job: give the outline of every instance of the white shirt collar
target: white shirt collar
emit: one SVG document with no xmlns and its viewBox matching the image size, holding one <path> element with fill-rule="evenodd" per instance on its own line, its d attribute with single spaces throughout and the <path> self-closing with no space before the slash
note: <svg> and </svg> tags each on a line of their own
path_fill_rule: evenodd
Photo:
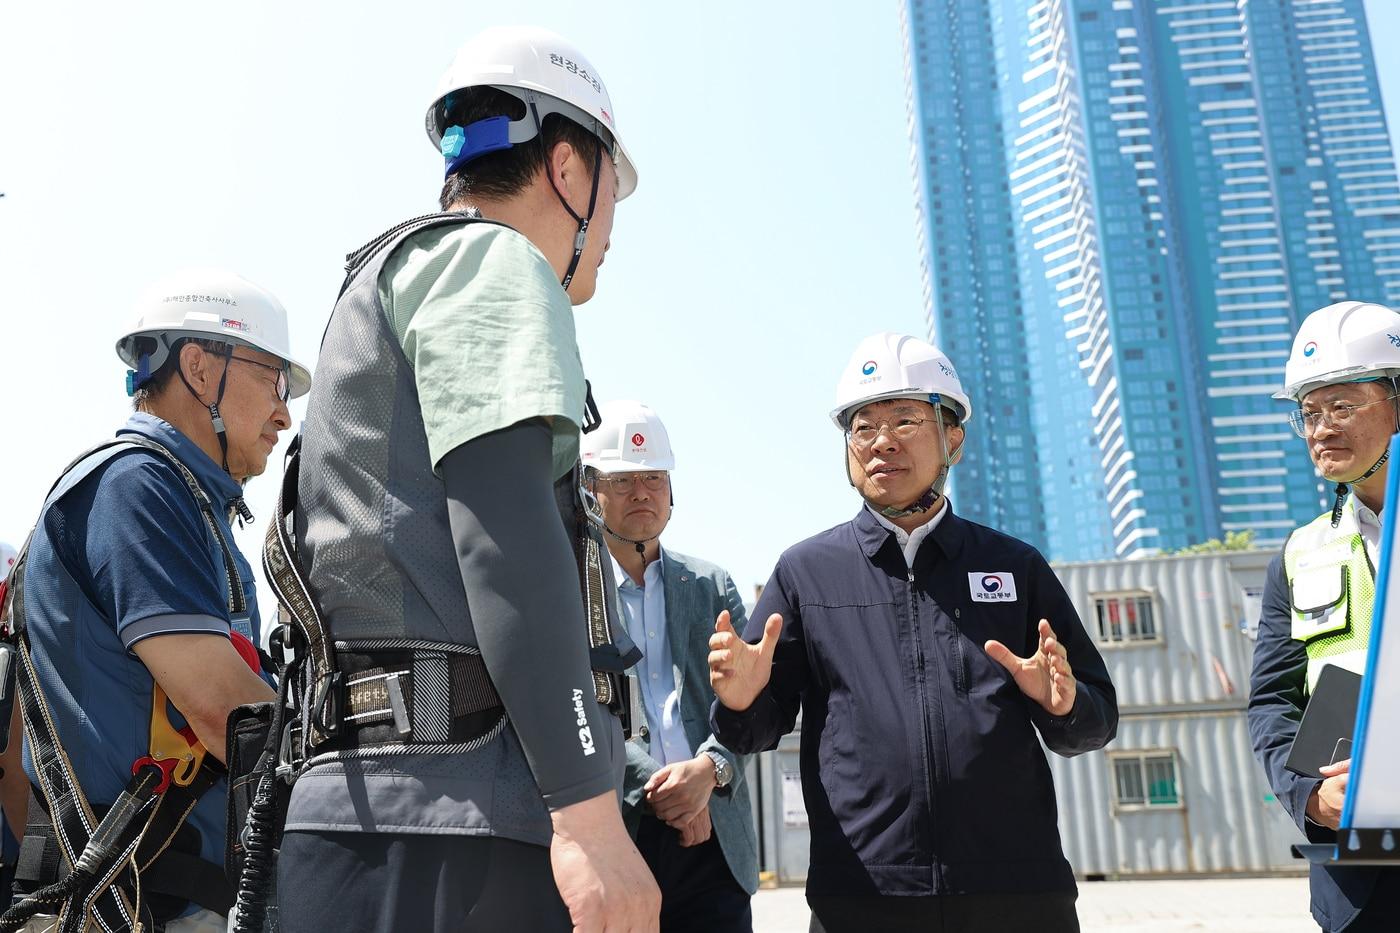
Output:
<svg viewBox="0 0 1400 933">
<path fill-rule="evenodd" d="M 654 585 L 661 586 L 663 578 L 662 573 L 665 556 L 664 548 L 659 548 L 658 559 L 648 564 L 644 571 L 644 586 Z M 613 566 L 615 580 L 619 588 L 629 584 L 633 586 L 637 585 L 616 559 L 609 551 Z"/>
<path fill-rule="evenodd" d="M 866 507 L 881 525 L 893 532 L 904 554 L 907 566 L 912 568 L 915 557 L 922 542 L 943 519 L 948 511 L 948 500 L 944 496 L 939 510 L 931 519 L 911 532 L 907 532 L 879 513 L 867 503 Z"/>
<path fill-rule="evenodd" d="M 1383 513 L 1378 513 L 1373 511 L 1356 498 L 1353 491 L 1352 498 L 1357 525 L 1373 564 L 1378 563 L 1378 554 Z"/>
</svg>

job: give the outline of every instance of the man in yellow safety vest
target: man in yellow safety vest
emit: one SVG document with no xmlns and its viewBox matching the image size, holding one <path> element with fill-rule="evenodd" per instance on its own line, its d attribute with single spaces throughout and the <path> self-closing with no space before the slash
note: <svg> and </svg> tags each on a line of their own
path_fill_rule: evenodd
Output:
<svg viewBox="0 0 1400 933">
<path fill-rule="evenodd" d="M 1274 397 L 1298 404 L 1289 419 L 1296 433 L 1306 441 L 1312 461 L 1336 494 L 1332 509 L 1293 532 L 1269 570 L 1255 651 L 1248 716 L 1252 743 L 1279 801 L 1313 842 L 1331 842 L 1338 827 L 1349 774 L 1349 760 L 1324 768 L 1322 779 L 1298 775 L 1284 767 L 1303 711 L 1325 665 L 1364 672 L 1374 603 L 1376 571 L 1391 436 L 1400 425 L 1400 312 L 1375 304 L 1347 300 L 1315 311 L 1302 322 L 1285 368 L 1285 387 Z M 1311 876 L 1312 914 L 1323 930 L 1358 932 L 1400 929 L 1400 869 L 1314 867 Z"/>
</svg>

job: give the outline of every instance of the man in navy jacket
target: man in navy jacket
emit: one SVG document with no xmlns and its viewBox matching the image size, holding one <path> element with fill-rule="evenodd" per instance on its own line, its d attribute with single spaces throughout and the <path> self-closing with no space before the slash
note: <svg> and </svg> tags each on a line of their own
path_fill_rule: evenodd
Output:
<svg viewBox="0 0 1400 933">
<path fill-rule="evenodd" d="M 1060 845 L 1053 781 L 1036 732 L 1053 751 L 1068 756 L 1101 748 L 1114 736 L 1118 717 L 1114 687 L 1067 594 L 1041 555 L 1029 545 L 954 515 L 941 491 L 962 447 L 971 406 L 950 362 L 936 347 L 910 337 L 880 333 L 860 343 L 842 379 L 833 418 L 846 433 L 848 479 L 867 502 L 854 519 L 802 542 L 783 553 L 741 640 L 723 613 L 711 639 L 712 725 L 719 741 L 740 754 L 773 748 L 803 710 L 801 768 L 812 839 L 808 889 L 813 931 L 939 930 L 1057 933 L 1078 930 L 1075 882 Z"/>
</svg>

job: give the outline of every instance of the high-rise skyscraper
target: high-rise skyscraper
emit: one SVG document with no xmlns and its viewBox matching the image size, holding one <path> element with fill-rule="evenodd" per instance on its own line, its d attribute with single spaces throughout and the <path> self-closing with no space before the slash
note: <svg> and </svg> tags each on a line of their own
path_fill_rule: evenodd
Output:
<svg viewBox="0 0 1400 933">
<path fill-rule="evenodd" d="M 964 464 L 954 471 L 953 500 L 963 514 L 1034 542 L 1056 560 L 1138 556 L 1249 529 L 1264 546 L 1279 544 L 1290 528 L 1318 515 L 1329 497 L 1272 393 L 1279 388 L 1294 329 L 1307 312 L 1342 298 L 1400 303 L 1400 186 L 1381 104 L 1362 0 L 908 0 L 904 12 L 910 127 L 929 331 L 957 363 L 976 410 Z"/>
</svg>

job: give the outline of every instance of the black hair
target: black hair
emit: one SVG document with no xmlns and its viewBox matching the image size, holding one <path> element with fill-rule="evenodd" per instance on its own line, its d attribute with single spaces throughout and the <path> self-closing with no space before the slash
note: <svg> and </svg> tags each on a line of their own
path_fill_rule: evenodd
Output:
<svg viewBox="0 0 1400 933">
<path fill-rule="evenodd" d="M 572 120 L 552 112 L 543 117 L 541 133 L 533 140 L 481 156 L 466 164 L 445 181 L 439 199 L 440 208 L 449 210 L 474 197 L 494 199 L 511 197 L 523 191 L 545 166 L 546 156 L 558 142 L 568 142 L 580 155 L 586 165 L 593 165 L 602 144 L 598 137 Z M 503 115 L 516 122 L 528 116 L 526 104 L 513 95 L 491 87 L 479 87 L 454 93 L 443 122 L 444 126 L 467 126 L 480 120 Z"/>
</svg>

